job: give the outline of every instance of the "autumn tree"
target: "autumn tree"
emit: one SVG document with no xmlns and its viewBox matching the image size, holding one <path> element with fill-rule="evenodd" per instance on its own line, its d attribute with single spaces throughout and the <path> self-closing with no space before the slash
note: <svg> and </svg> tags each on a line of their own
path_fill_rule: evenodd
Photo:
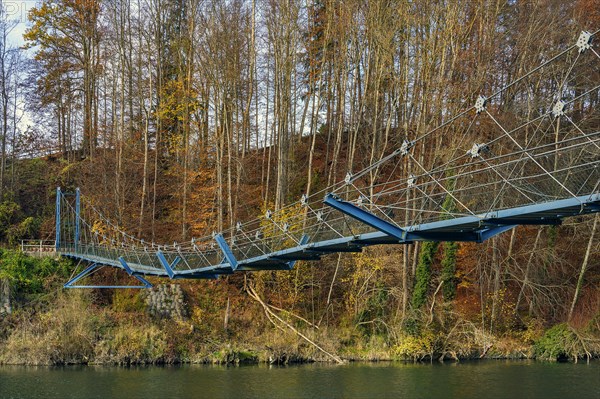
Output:
<svg viewBox="0 0 600 399">
<path fill-rule="evenodd" d="M 0 201 L 2 200 L 6 183 L 8 153 L 8 145 L 10 141 L 11 132 L 13 133 L 12 148 L 14 153 L 14 137 L 17 127 L 17 104 L 18 78 L 21 73 L 18 68 L 21 63 L 19 49 L 14 45 L 9 43 L 8 36 L 17 24 L 9 19 L 2 4 L 0 4 Z"/>
<path fill-rule="evenodd" d="M 45 84 L 49 85 L 53 83 L 60 85 L 67 75 L 73 86 L 71 90 L 81 93 L 83 106 L 82 141 L 81 147 L 84 155 L 93 155 L 97 144 L 97 104 L 96 93 L 101 64 L 99 55 L 100 43 L 102 37 L 99 24 L 100 4 L 99 0 L 49 0 L 44 2 L 38 7 L 32 8 L 29 15 L 29 19 L 32 25 L 24 35 L 29 47 L 37 46 L 35 59 L 41 63 L 45 71 Z"/>
</svg>

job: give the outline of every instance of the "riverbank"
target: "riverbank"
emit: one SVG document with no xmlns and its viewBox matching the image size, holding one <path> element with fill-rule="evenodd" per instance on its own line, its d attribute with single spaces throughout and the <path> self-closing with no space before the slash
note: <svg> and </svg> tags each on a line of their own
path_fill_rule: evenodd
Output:
<svg viewBox="0 0 600 399">
<path fill-rule="evenodd" d="M 209 364 L 228 364 L 259 363 L 280 364 L 334 361 L 332 354 L 344 361 L 423 361 L 481 359 L 479 358 L 510 359 L 582 360 L 599 356 L 598 341 L 587 332 L 577 331 L 563 324 L 531 337 L 533 330 L 501 337 L 488 334 L 463 320 L 455 323 L 450 334 L 429 328 L 413 335 L 388 336 L 378 335 L 366 340 L 341 327 L 302 328 L 302 336 L 290 329 L 282 330 L 268 324 L 247 331 L 233 330 L 207 331 L 198 321 L 203 317 L 195 313 L 188 319 L 159 318 L 137 308 L 141 304 L 135 301 L 128 303 L 122 298 L 115 306 L 107 307 L 96 305 L 101 295 L 83 291 L 57 291 L 45 297 L 45 302 L 23 307 L 0 320 L 1 331 L 0 364 L 47 365 L 82 364 L 108 364 L 117 365 L 198 363 Z"/>
<path fill-rule="evenodd" d="M 76 266 L 65 260 L 29 258 L 18 252 L 4 251 L 0 256 L 0 278 L 12 287 L 10 313 L 0 314 L 0 364 L 47 365 L 82 364 L 169 364 L 190 363 L 227 364 L 258 363 L 281 364 L 316 362 L 379 361 L 426 361 L 479 359 L 483 358 L 506 359 L 582 360 L 600 356 L 600 314 L 578 328 L 564 323 L 550 325 L 535 317 L 509 323 L 515 316 L 507 311 L 502 323 L 489 327 L 477 315 L 458 312 L 447 304 L 429 307 L 428 311 L 408 311 L 402 318 L 378 317 L 378 325 L 342 317 L 311 318 L 296 311 L 270 305 L 267 298 L 276 296 L 260 279 L 225 279 L 209 282 L 188 281 L 174 284 L 155 281 L 156 287 L 151 290 L 66 290 L 61 287 Z M 119 279 L 111 269 L 94 276 L 99 279 Z"/>
</svg>

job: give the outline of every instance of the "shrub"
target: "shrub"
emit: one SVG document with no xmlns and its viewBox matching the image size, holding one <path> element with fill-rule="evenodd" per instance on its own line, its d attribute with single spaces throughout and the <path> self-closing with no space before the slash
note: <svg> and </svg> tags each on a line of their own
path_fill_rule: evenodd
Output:
<svg viewBox="0 0 600 399">
<path fill-rule="evenodd" d="M 13 246 L 13 247 L 19 244 L 21 240 L 25 239 L 29 239 L 37 236 L 41 225 L 41 220 L 37 218 L 31 217 L 27 217 L 17 224 L 10 226 L 6 232 L 6 236 L 8 240 L 9 245 Z"/>
<path fill-rule="evenodd" d="M 94 347 L 99 332 L 103 331 L 108 319 L 104 317 L 94 317 L 90 312 L 91 301 L 88 293 L 81 291 L 68 291 L 59 295 L 55 308 L 46 312 L 41 313 L 34 319 L 13 330 L 0 351 L 0 363 L 33 364 L 77 364 L 86 363 L 92 360 Z"/>
<path fill-rule="evenodd" d="M 458 242 L 445 242 L 443 247 L 444 249 L 444 256 L 441 262 L 442 266 L 442 272 L 441 277 L 443 281 L 442 292 L 443 290 L 443 297 L 445 301 L 452 301 L 456 295 L 456 276 L 455 278 L 458 247 Z"/>
<path fill-rule="evenodd" d="M 143 293 L 139 290 L 132 290 L 118 289 L 114 291 L 112 301 L 112 309 L 117 312 L 127 312 L 142 313 L 146 310 L 146 306 L 142 297 Z"/>
<path fill-rule="evenodd" d="M 166 334 L 154 325 L 147 325 L 141 326 L 134 323 L 123 322 L 112 330 L 112 337 L 108 336 L 96 346 L 95 351 L 96 361 L 103 363 L 134 364 L 146 364 L 159 363 L 163 362 L 168 347 Z"/>
<path fill-rule="evenodd" d="M 412 297 L 412 303 L 413 309 L 419 309 L 427 302 L 427 294 L 429 287 L 431 276 L 431 266 L 438 248 L 438 242 L 424 242 L 421 247 L 418 264 L 416 270 L 415 285 Z"/>
<path fill-rule="evenodd" d="M 590 352 L 588 345 L 592 340 L 587 337 L 582 335 L 565 323 L 562 323 L 554 326 L 545 332 L 543 336 L 534 344 L 534 353 L 537 359 L 556 361 L 563 361 L 571 359 L 577 362 L 577 359 L 585 357 L 590 358 L 592 354 Z"/>
<path fill-rule="evenodd" d="M 41 258 L 30 257 L 20 252 L 0 250 L 0 277 L 8 280 L 17 297 L 20 296 L 27 300 L 31 300 L 36 294 L 42 293 L 57 280 L 66 281 L 69 275 L 70 261 L 63 259 L 57 260 L 49 257 Z"/>
<path fill-rule="evenodd" d="M 398 344 L 394 346 L 393 351 L 395 355 L 402 359 L 410 359 L 417 361 L 423 360 L 429 357 L 433 357 L 436 350 L 436 335 L 431 331 L 423 331 L 421 335 L 416 336 L 412 335 L 404 335 L 399 338 Z"/>
</svg>

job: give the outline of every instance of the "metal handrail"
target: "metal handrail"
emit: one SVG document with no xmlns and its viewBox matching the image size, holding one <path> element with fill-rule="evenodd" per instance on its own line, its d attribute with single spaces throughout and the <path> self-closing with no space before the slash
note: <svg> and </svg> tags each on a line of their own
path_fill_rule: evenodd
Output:
<svg viewBox="0 0 600 399">
<path fill-rule="evenodd" d="M 36 240 L 30 239 L 32 240 L 21 240 L 21 252 L 26 253 L 54 253 L 56 250 L 55 246 L 55 242 L 50 240 Z"/>
</svg>

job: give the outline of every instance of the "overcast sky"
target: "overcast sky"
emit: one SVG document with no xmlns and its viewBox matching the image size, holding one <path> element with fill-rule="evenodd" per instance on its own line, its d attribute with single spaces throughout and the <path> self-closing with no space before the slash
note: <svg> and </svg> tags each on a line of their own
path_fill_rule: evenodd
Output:
<svg viewBox="0 0 600 399">
<path fill-rule="evenodd" d="M 13 43 L 19 45 L 24 44 L 22 36 L 27 26 L 27 14 L 30 9 L 36 5 L 36 1 L 32 0 L 0 0 L 3 6 L 9 20 L 13 20 L 17 22 L 17 24 L 9 36 L 9 40 Z"/>
</svg>

